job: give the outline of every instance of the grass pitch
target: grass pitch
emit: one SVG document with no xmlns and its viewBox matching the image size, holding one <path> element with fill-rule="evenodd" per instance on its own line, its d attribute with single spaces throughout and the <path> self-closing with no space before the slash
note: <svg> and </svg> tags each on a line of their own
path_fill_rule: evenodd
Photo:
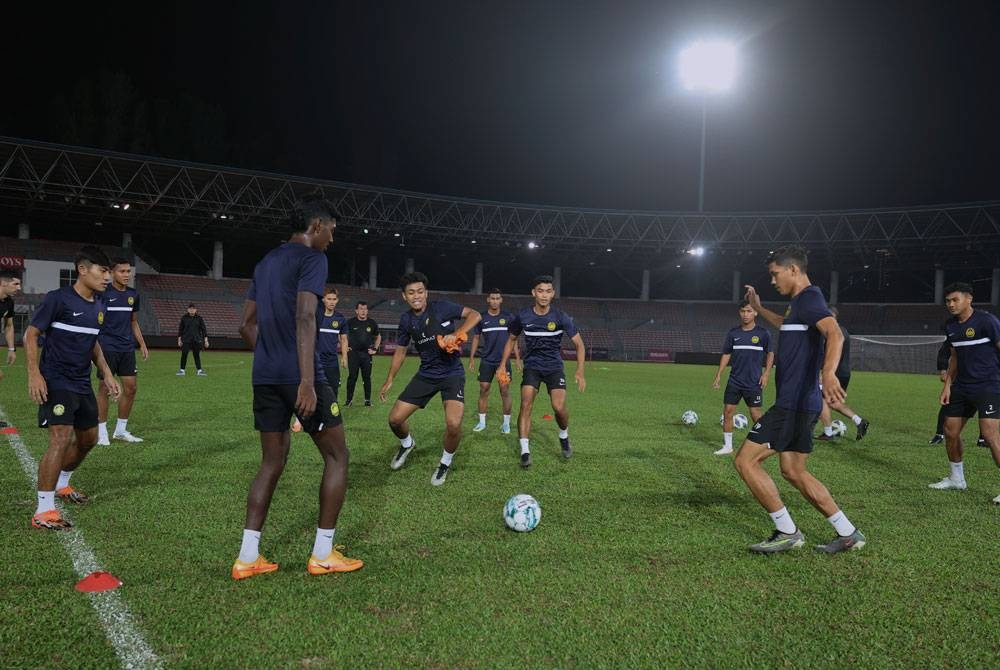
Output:
<svg viewBox="0 0 1000 670">
<path fill-rule="evenodd" d="M 344 409 L 351 455 L 350 488 L 334 540 L 367 564 L 359 573 L 310 578 L 305 571 L 316 523 L 320 460 L 307 436 L 298 434 L 263 533 L 262 552 L 282 565 L 279 572 L 235 583 L 228 572 L 239 548 L 246 492 L 259 460 L 258 438 L 252 427 L 248 354 L 206 352 L 207 378 L 174 376 L 177 352 L 157 352 L 140 370 L 138 400 L 129 426 L 145 443 L 96 448 L 72 481 L 93 500 L 69 511 L 104 568 L 124 580 L 118 591 L 165 667 L 247 668 L 740 667 L 994 667 L 1000 655 L 1000 508 L 989 501 L 1000 492 L 1000 476 L 986 449 L 967 448 L 965 492 L 931 491 L 926 485 L 948 473 L 943 447 L 929 447 L 940 384 L 934 376 L 855 373 L 847 401 L 873 422 L 867 439 L 818 444 L 809 464 L 870 542 L 862 551 L 830 557 L 810 550 L 834 535 L 831 526 L 779 477 L 779 489 L 811 548 L 768 558 L 749 554 L 746 546 L 771 534 L 771 522 L 740 481 L 729 457 L 717 457 L 722 392 L 711 389 L 712 367 L 590 363 L 587 393 L 569 392 L 574 457 L 561 462 L 554 422 L 541 420 L 548 399 L 540 395 L 532 438 L 533 468 L 520 470 L 516 436 L 499 434 L 499 394 L 494 389 L 487 432 L 473 434 L 477 382 L 468 374 L 465 435 L 446 485 L 432 488 L 429 480 L 440 455 L 443 418 L 437 399 L 411 421 L 418 448 L 400 472 L 387 467 L 398 444 L 385 425 L 389 404 Z M 0 666 L 102 668 L 120 665 L 86 597 L 72 589 L 78 576 L 54 534 L 28 528 L 36 497 L 6 439 L 0 449 L 0 496 L 4 563 L 0 576 Z M 26 392 L 25 371 L 7 367 L 0 402 L 37 461 L 47 445 Z M 501 521 L 502 503 L 519 491 L 535 495 L 544 510 L 541 524 L 533 533 L 511 533 Z M 702 416 L 697 427 L 681 426 L 680 414 L 690 408 Z M 397 379 L 394 398 L 416 366 L 412 357 Z M 375 388 L 383 381 L 389 360 L 376 360 Z"/>
</svg>

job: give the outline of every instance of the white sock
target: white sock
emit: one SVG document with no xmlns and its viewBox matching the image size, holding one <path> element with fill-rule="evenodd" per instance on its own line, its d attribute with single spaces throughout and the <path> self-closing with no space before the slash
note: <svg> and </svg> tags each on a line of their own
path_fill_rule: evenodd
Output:
<svg viewBox="0 0 1000 670">
<path fill-rule="evenodd" d="M 795 533 L 796 526 L 785 506 L 775 512 L 769 513 L 778 531 L 787 534 Z"/>
<path fill-rule="evenodd" d="M 260 555 L 259 550 L 259 544 L 261 532 L 247 529 L 244 529 L 242 543 L 239 555 L 239 561 L 246 563 L 251 563 L 257 560 Z"/>
<path fill-rule="evenodd" d="M 401 446 L 408 449 L 413 446 L 413 440 L 412 436 L 408 434 L 406 437 L 400 440 Z"/>
<path fill-rule="evenodd" d="M 503 414 L 503 419 L 502 423 L 505 427 L 510 425 L 511 414 L 505 414 L 504 416 Z"/>
<path fill-rule="evenodd" d="M 521 454 L 529 453 L 529 438 L 519 438 Z"/>
<path fill-rule="evenodd" d="M 827 518 L 840 537 L 847 537 L 853 534 L 857 529 L 839 509 L 835 514 Z"/>
<path fill-rule="evenodd" d="M 559 440 L 560 439 L 564 439 L 568 438 L 568 428 L 566 429 L 560 429 L 558 433 Z"/>
<path fill-rule="evenodd" d="M 825 436 L 832 437 L 834 434 L 834 432 L 832 424 L 831 425 L 825 426 L 824 427 L 824 431 L 823 431 Z"/>
<path fill-rule="evenodd" d="M 115 432 L 116 434 L 120 434 L 126 432 L 127 424 L 129 419 L 123 419 L 119 418 L 116 425 Z"/>
<path fill-rule="evenodd" d="M 723 432 L 724 442 L 724 448 L 732 448 L 732 436 L 733 436 L 732 432 Z"/>
<path fill-rule="evenodd" d="M 479 418 L 479 423 L 484 425 L 486 422 L 486 413 L 480 413 L 478 414 Z"/>
<path fill-rule="evenodd" d="M 956 463 L 950 462 L 950 468 L 951 472 L 950 477 L 953 480 L 957 482 L 965 482 L 964 473 L 964 462 L 960 462 Z"/>
<path fill-rule="evenodd" d="M 859 426 L 863 420 L 861 416 L 859 415 L 855 415 L 851 418 L 854 423 L 854 424 Z"/>
<path fill-rule="evenodd" d="M 57 483 L 56 488 L 57 490 L 69 486 L 69 482 L 72 475 L 74 471 L 61 471 Z"/>
<path fill-rule="evenodd" d="M 98 424 L 99 440 L 107 440 L 108 436 L 107 426 L 107 422 L 99 422 Z"/>
<path fill-rule="evenodd" d="M 36 514 L 45 512 L 55 510 L 55 491 L 37 491 L 37 501 Z"/>
<path fill-rule="evenodd" d="M 316 535 L 312 552 L 313 556 L 319 559 L 326 558 L 331 553 L 333 546 L 333 540 L 335 533 L 335 529 L 327 529 L 317 528 Z"/>
<path fill-rule="evenodd" d="M 440 463 L 450 467 L 452 463 L 453 458 L 454 454 L 446 451 L 443 451 Z"/>
</svg>

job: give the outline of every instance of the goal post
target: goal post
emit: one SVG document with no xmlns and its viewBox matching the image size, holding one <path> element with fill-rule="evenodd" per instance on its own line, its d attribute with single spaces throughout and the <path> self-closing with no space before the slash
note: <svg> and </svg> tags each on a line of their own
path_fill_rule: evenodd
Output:
<svg viewBox="0 0 1000 670">
<path fill-rule="evenodd" d="M 941 344 L 945 339 L 943 335 L 852 335 L 850 336 L 851 346 L 851 366 L 853 371 L 866 371 L 920 373 L 927 374 L 936 372 L 936 357 Z"/>
</svg>

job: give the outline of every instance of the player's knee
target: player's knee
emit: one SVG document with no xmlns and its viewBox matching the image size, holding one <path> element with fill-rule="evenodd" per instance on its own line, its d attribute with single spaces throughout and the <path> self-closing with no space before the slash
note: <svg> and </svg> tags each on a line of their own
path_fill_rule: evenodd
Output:
<svg viewBox="0 0 1000 670">
<path fill-rule="evenodd" d="M 784 467 L 779 469 L 783 478 L 794 486 L 799 487 L 803 482 L 805 478 L 805 472 L 799 469 L 785 468 Z"/>
</svg>

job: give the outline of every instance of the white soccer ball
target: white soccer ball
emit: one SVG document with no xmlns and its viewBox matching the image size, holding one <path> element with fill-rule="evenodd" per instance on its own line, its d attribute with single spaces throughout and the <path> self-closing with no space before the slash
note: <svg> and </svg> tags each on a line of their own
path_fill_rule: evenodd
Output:
<svg viewBox="0 0 1000 670">
<path fill-rule="evenodd" d="M 687 410 L 681 415 L 682 422 L 686 425 L 694 425 L 698 423 L 699 418 L 696 412 L 692 410 Z"/>
<path fill-rule="evenodd" d="M 847 431 L 847 427 L 845 423 L 841 420 L 837 419 L 832 422 L 832 427 L 834 435 L 839 437 L 846 435 Z"/>
<path fill-rule="evenodd" d="M 541 518 L 542 511 L 540 505 L 533 497 L 527 494 L 516 494 L 508 499 L 504 507 L 503 515 L 506 525 L 514 531 L 525 532 L 533 530 L 538 524 Z"/>
<path fill-rule="evenodd" d="M 734 414 L 733 420 L 733 424 L 736 429 L 745 429 L 749 424 L 748 418 L 742 413 Z"/>
</svg>

